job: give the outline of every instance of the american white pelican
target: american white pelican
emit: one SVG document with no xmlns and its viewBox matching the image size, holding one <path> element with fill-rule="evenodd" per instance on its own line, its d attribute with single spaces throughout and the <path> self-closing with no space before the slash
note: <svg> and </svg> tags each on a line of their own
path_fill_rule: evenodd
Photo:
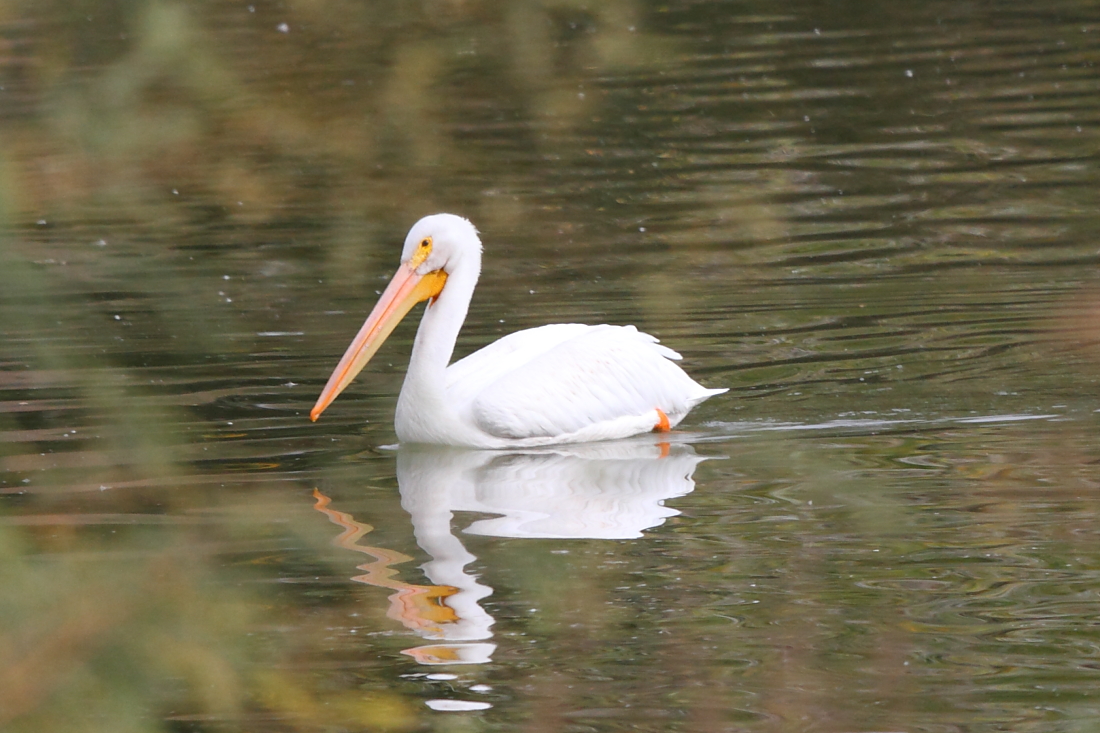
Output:
<svg viewBox="0 0 1100 733">
<path fill-rule="evenodd" d="M 672 362 L 681 356 L 632 326 L 556 324 L 515 332 L 448 366 L 480 272 L 481 243 L 474 225 L 457 215 L 439 214 L 424 217 L 413 226 L 405 240 L 400 267 L 328 381 L 310 415 L 314 422 L 362 369 L 398 323 L 418 301 L 429 301 L 415 338 L 407 374 L 396 407 L 395 426 L 399 441 L 482 448 L 520 447 L 617 439 L 652 430 L 671 430 L 696 404 L 727 390 L 703 388 Z"/>
</svg>

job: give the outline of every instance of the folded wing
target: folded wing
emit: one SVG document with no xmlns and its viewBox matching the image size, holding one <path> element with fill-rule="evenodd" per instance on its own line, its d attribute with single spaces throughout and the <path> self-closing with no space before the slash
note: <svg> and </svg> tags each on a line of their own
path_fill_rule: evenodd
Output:
<svg viewBox="0 0 1100 733">
<path fill-rule="evenodd" d="M 451 366 L 447 372 L 452 394 L 464 396 L 459 407 L 484 433 L 504 439 L 528 440 L 568 435 L 633 418 L 651 416 L 660 408 L 674 425 L 697 403 L 726 390 L 709 390 L 698 384 L 673 362 L 681 357 L 676 352 L 660 345 L 657 339 L 630 326 L 561 324 L 515 333 Z"/>
</svg>

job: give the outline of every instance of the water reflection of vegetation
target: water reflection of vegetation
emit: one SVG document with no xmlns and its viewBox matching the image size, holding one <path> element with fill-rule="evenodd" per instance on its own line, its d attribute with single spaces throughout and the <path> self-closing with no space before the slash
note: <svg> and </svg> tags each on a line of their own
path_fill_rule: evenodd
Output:
<svg viewBox="0 0 1100 733">
<path fill-rule="evenodd" d="M 591 6 L 566 0 L 476 3 L 349 3 L 333 5 L 208 2 L 202 9 L 170 0 L 146 0 L 105 11 L 97 6 L 24 4 L 8 0 L 8 13 L 51 24 L 60 31 L 47 37 L 30 36 L 32 24 L 18 31 L 28 36 L 8 66 L 23 103 L 6 147 L 13 157 L 19 218 L 69 221 L 109 206 L 114 214 L 152 227 L 204 212 L 247 224 L 282 219 L 293 206 L 361 222 L 366 208 L 375 213 L 408 207 L 396 220 L 417 219 L 431 203 L 444 204 L 434 173 L 485 169 L 494 159 L 456 142 L 486 114 L 516 131 L 535 121 L 568 126 L 595 108 L 598 95 L 585 96 L 582 83 L 595 71 L 635 66 L 654 59 L 667 44 L 646 32 L 635 0 L 618 0 Z M 492 89 L 493 106 L 483 112 L 466 107 L 474 89 L 480 96 Z"/>
<path fill-rule="evenodd" d="M 52 282 L 23 263 L 8 259 L 0 270 L 0 314 L 9 338 L 17 334 L 27 350 L 17 357 L 38 369 L 4 373 L 3 390 L 17 398 L 6 405 L 32 405 L 0 414 L 0 431 L 25 451 L 4 456 L 2 485 L 10 510 L 0 529 L 0 727 L 10 731 L 161 730 L 163 720 L 223 727 L 234 721 L 274 716 L 290 729 L 328 724 L 353 725 L 383 730 L 408 728 L 413 722 L 409 705 L 378 683 L 378 691 L 323 692 L 289 670 L 300 649 L 314 649 L 311 633 L 297 635 L 290 644 L 264 639 L 266 626 L 293 622 L 293 614 L 271 612 L 273 599 L 260 592 L 240 592 L 242 583 L 254 587 L 258 574 L 240 566 L 225 567 L 226 553 L 272 543 L 270 531 L 254 509 L 222 525 L 203 522 L 194 509 L 217 510 L 218 498 L 194 496 L 185 447 L 172 434 L 184 420 L 180 412 L 158 406 L 116 367 L 98 366 L 82 355 L 89 345 L 75 334 L 94 331 L 94 314 L 72 313 L 49 300 Z M 67 340 L 33 338 L 52 318 L 65 318 L 74 332 Z M 249 497 L 260 505 L 275 497 L 258 490 Z M 41 389 L 55 396 L 46 400 L 36 397 Z"/>
<path fill-rule="evenodd" d="M 199 726 L 274 715 L 285 726 L 349 725 L 374 729 L 405 728 L 413 722 L 408 704 L 384 683 L 323 692 L 293 670 L 295 656 L 317 648 L 313 632 L 269 636 L 263 628 L 300 624 L 263 589 L 253 568 L 224 566 L 232 548 L 272 542 L 267 527 L 242 517 L 223 524 L 192 521 L 205 493 L 193 480 L 202 437 L 180 433 L 190 421 L 173 397 L 134 371 L 170 361 L 201 360 L 238 315 L 211 313 L 206 266 L 188 270 L 162 254 L 184 245 L 207 252 L 218 236 L 190 242 L 189 227 L 258 226 L 301 216 L 324 216 L 337 236 L 326 256 L 326 271 L 340 281 L 363 256 L 360 222 L 380 213 L 400 223 L 434 205 L 469 203 L 469 196 L 434 186 L 435 171 L 481 168 L 486 162 L 455 141 L 464 134 L 452 111 L 464 105 L 472 74 L 480 90 L 497 83 L 512 91 L 513 107 L 498 113 L 566 128 L 596 102 L 577 88 L 593 67 L 637 66 L 662 48 L 642 30 L 635 2 L 617 0 L 589 10 L 570 2 L 423 5 L 355 3 L 333 6 L 209 3 L 200 8 L 180 2 L 41 4 L 12 1 L 0 3 L 0 18 L 9 19 L 0 73 L 10 105 L 4 113 L 0 198 L 10 234 L 0 241 L 0 312 L 9 346 L 3 358 L 25 365 L 25 371 L 5 372 L 7 395 L 32 407 L 0 414 L 0 430 L 38 444 L 3 464 L 7 495 L 22 496 L 20 509 L 0 534 L 4 591 L 0 601 L 0 725 L 11 730 L 159 730 L 161 719 Z M 180 338 L 172 356 L 139 346 L 167 330 Z M 486 199 L 497 221 L 521 215 L 504 196 Z M 207 493 L 208 513 L 224 499 Z M 259 503 L 272 496 L 261 489 L 248 498 Z M 231 28 L 249 39 L 228 41 Z"/>
<path fill-rule="evenodd" d="M 223 568 L 226 540 L 177 531 L 174 521 L 148 522 L 157 515 L 132 514 L 106 518 L 75 513 L 33 517 L 33 530 L 10 525 L 0 530 L 0 565 L 4 589 L 0 602 L 0 723 L 8 731 L 159 730 L 161 721 L 236 721 L 274 716 L 290 727 L 335 724 L 386 730 L 407 728 L 413 721 L 411 709 L 399 696 L 382 691 L 323 691 L 293 670 L 294 646 L 262 641 L 264 627 L 278 618 L 265 608 L 271 603 L 255 593 L 243 594 L 233 587 L 249 580 L 249 572 Z M 296 640 L 309 650 L 317 643 L 306 635 Z M 153 524 L 157 531 L 140 530 L 142 524 Z"/>
<path fill-rule="evenodd" d="M 956 49 L 953 33 L 898 64 L 917 37 L 860 31 L 819 57 L 807 23 L 785 38 L 746 16 L 745 34 L 704 39 L 706 78 L 647 81 L 623 92 L 594 83 L 605 75 L 668 61 L 674 49 L 646 21 L 666 8 L 631 2 L 317 3 L 0 1 L 0 205 L 0 312 L 4 511 L 0 535 L 0 725 L 14 731 L 141 730 L 252 719 L 290 728 L 415 726 L 414 695 L 395 690 L 392 665 L 334 679 L 297 673 L 338 650 L 329 630 L 346 628 L 348 607 L 280 595 L 269 580 L 303 573 L 290 547 L 325 548 L 329 536 L 285 538 L 262 509 L 288 499 L 264 472 L 317 467 L 293 431 L 276 457 L 233 419 L 261 412 L 249 395 L 286 409 L 281 385 L 300 379 L 305 359 L 283 367 L 293 345 L 258 341 L 256 331 L 299 332 L 309 316 L 360 298 L 393 259 L 374 233 L 399 233 L 427 210 L 457 207 L 517 239 L 487 265 L 507 283 L 477 336 L 487 337 L 497 317 L 598 319 L 661 312 L 668 334 L 691 334 L 713 375 L 743 365 L 754 394 L 778 396 L 760 414 L 825 414 L 886 404 L 875 389 L 901 383 L 895 408 L 922 401 L 963 411 L 1004 404 L 993 390 L 1029 390 L 1050 405 L 1092 399 L 1096 352 L 1071 349 L 1095 337 L 1096 317 L 1067 294 L 1095 261 L 1095 166 L 1076 164 L 1095 148 L 1093 33 L 1067 32 L 1037 56 L 997 46 L 1002 19 L 986 14 L 977 47 Z M 577 709 L 599 716 L 625 702 L 685 715 L 699 731 L 769 720 L 838 720 L 834 728 L 898 727 L 899 712 L 956 725 L 950 711 L 980 705 L 991 716 L 1056 673 L 1065 690 L 1083 699 L 1096 631 L 1073 626 L 1093 611 L 1096 561 L 1095 451 L 1085 423 L 1064 423 L 1036 448 L 1027 426 L 990 438 L 941 431 L 927 437 L 759 442 L 709 473 L 687 523 L 669 522 L 659 556 L 591 544 L 547 564 L 545 549 L 485 548 L 506 636 L 543 641 L 523 660 L 524 704 L 536 721 L 577 725 Z M 1086 125 L 1026 124 L 1034 93 L 1058 99 Z M 1027 340 L 1055 293 L 1065 314 L 1053 348 Z M 822 82 L 840 91 L 889 87 L 885 100 L 799 96 Z M 531 313 L 527 284 L 547 276 L 560 293 Z M 920 65 L 913 86 L 897 84 L 908 65 L 943 62 L 969 85 Z M 859 75 L 877 52 L 896 73 L 885 84 Z M 596 226 L 612 232 L 582 258 L 566 256 Z M 221 470 L 256 480 L 228 491 L 203 479 Z M 335 287 L 316 301 L 294 300 L 320 277 Z M 994 670 L 1007 659 L 1021 670 L 997 690 Z M 816 61 L 853 63 L 825 79 Z M 1091 721 L 1085 704 L 1053 714 Z M 974 647 L 972 629 L 996 622 Z M 1010 79 L 994 67 L 1011 55 Z M 531 236 L 538 217 L 555 226 Z"/>
</svg>

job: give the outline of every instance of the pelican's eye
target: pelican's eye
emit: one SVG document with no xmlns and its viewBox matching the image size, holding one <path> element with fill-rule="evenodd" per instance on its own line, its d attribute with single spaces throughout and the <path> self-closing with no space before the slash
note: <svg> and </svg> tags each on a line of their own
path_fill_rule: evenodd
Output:
<svg viewBox="0 0 1100 733">
<path fill-rule="evenodd" d="M 410 265 L 414 270 L 424 263 L 432 252 L 433 244 L 432 236 L 428 236 L 421 239 L 418 246 L 414 251 L 410 260 Z"/>
</svg>

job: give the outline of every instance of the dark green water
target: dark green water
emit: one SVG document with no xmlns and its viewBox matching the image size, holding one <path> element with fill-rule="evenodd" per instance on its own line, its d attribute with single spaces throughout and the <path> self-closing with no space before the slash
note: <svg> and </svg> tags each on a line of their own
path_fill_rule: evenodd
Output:
<svg viewBox="0 0 1100 733">
<path fill-rule="evenodd" d="M 1091 3 L 599 3 L 0 2 L 0 727 L 10 731 L 429 730 L 621 731 L 1092 731 L 1100 714 L 1100 242 L 1100 14 Z M 486 267 L 458 348 L 459 356 L 514 330 L 554 322 L 633 323 L 684 354 L 684 367 L 707 386 L 731 388 L 694 411 L 664 447 L 653 438 L 530 454 L 393 449 L 392 417 L 417 319 L 401 326 L 357 382 L 313 425 L 306 413 L 392 271 L 407 227 L 436 210 L 468 215 L 483 232 Z"/>
</svg>

